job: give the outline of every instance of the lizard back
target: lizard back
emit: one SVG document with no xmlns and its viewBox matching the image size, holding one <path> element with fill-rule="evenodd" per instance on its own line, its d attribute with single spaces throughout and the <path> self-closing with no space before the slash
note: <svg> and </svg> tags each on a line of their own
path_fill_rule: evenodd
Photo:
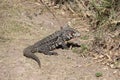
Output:
<svg viewBox="0 0 120 80">
<path fill-rule="evenodd" d="M 55 32 L 39 41 L 32 45 L 32 46 L 25 48 L 23 54 L 24 52 L 24 56 L 26 56 L 26 57 L 34 59 L 38 64 L 40 67 L 40 61 L 36 55 L 33 53 L 38 52 L 43 53 L 47 55 L 53 55 L 58 53 L 54 52 L 50 52 L 59 46 L 62 45 L 64 47 L 66 47 L 65 41 L 66 42 L 76 37 L 80 36 L 80 35 L 79 31 L 76 30 L 68 26 L 70 25 L 67 25 L 66 27 L 62 28 L 62 29 Z"/>
</svg>

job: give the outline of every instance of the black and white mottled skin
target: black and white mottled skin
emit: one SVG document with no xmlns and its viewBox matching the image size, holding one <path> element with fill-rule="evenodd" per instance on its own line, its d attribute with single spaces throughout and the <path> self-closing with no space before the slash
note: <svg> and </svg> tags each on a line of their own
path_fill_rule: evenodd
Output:
<svg viewBox="0 0 120 80">
<path fill-rule="evenodd" d="M 33 53 L 37 52 L 42 53 L 46 55 L 57 55 L 57 53 L 52 51 L 53 50 L 57 48 L 58 46 L 62 46 L 62 48 L 67 48 L 66 41 L 68 41 L 76 37 L 80 36 L 80 33 L 76 30 L 70 27 L 69 26 L 68 24 L 66 27 L 61 28 L 61 30 L 57 31 L 43 39 L 30 46 L 28 46 L 28 47 L 24 49 L 23 53 L 25 54 L 23 55 L 29 58 L 30 58 L 34 59 L 38 64 L 40 68 L 41 66 L 41 65 L 40 61 L 36 55 Z"/>
</svg>

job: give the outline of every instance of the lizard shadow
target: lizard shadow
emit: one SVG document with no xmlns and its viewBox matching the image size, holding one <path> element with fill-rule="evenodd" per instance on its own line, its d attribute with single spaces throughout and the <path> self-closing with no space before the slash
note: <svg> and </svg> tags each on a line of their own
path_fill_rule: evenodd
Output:
<svg viewBox="0 0 120 80">
<path fill-rule="evenodd" d="M 72 48 L 75 47 L 81 47 L 81 45 L 76 43 L 68 42 L 66 44 L 68 50 L 71 46 Z M 60 45 L 56 48 L 59 49 L 67 49 L 63 47 L 62 46 L 62 45 Z"/>
</svg>

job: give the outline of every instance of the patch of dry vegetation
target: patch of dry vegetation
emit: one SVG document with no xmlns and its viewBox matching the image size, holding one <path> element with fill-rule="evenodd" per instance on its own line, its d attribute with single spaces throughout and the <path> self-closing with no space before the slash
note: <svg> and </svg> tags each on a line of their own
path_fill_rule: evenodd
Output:
<svg viewBox="0 0 120 80">
<path fill-rule="evenodd" d="M 34 16 L 35 16 L 34 12 L 37 11 L 38 13 L 36 15 L 39 14 L 41 14 L 41 9 L 39 5 L 36 5 L 35 0 L 0 0 L 0 42 L 5 42 L 12 39 L 13 38 L 17 37 L 18 35 L 22 35 L 26 33 L 29 33 L 31 29 L 31 28 L 35 28 L 32 26 L 36 26 L 35 24 L 30 22 L 30 19 L 31 21 Z M 32 6 L 34 7 L 31 7 Z"/>
<path fill-rule="evenodd" d="M 62 6 L 61 9 L 63 9 L 65 12 L 65 9 L 75 15 L 77 15 L 77 17 L 82 18 L 87 21 L 90 27 L 90 32 L 88 33 L 92 33 L 94 37 L 93 43 L 89 45 L 92 47 L 88 47 L 89 52 L 92 53 L 89 55 L 92 55 L 98 60 L 104 64 L 111 66 L 113 68 L 120 68 L 120 0 L 57 0 L 59 3 L 54 4 Z M 78 53 L 79 52 L 80 54 L 80 51 L 75 49 L 74 51 Z M 84 48 L 85 44 L 84 46 L 81 48 Z M 60 1 L 61 1 L 63 2 L 60 3 Z M 85 50 L 86 52 L 86 47 Z"/>
</svg>

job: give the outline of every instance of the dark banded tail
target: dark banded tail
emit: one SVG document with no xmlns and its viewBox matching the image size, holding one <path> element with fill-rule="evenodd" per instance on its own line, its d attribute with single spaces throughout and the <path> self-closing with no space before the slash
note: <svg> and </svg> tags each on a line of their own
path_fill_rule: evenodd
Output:
<svg viewBox="0 0 120 80">
<path fill-rule="evenodd" d="M 25 57 L 30 58 L 34 60 L 38 63 L 39 67 L 41 67 L 41 63 L 38 57 L 33 53 L 32 52 L 33 47 L 32 46 L 28 46 L 30 47 L 25 48 L 23 52 L 23 54 Z"/>
</svg>

